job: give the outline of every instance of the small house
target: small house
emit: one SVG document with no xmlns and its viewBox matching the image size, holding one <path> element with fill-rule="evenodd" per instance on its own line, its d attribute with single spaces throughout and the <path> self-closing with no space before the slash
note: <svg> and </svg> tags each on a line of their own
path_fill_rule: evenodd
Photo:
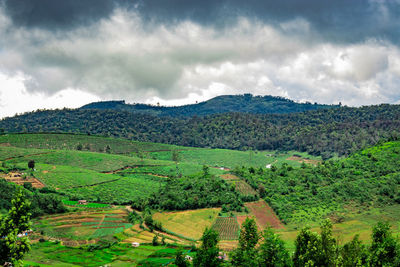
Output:
<svg viewBox="0 0 400 267">
<path fill-rule="evenodd" d="M 193 259 L 191 256 L 187 255 L 185 256 L 185 260 L 190 261 L 194 260 Z"/>
<path fill-rule="evenodd" d="M 132 242 L 132 247 L 139 247 L 140 245 L 140 243 L 136 242 Z"/>
<path fill-rule="evenodd" d="M 82 205 L 86 205 L 87 204 L 87 200 L 78 200 L 78 204 Z"/>
</svg>

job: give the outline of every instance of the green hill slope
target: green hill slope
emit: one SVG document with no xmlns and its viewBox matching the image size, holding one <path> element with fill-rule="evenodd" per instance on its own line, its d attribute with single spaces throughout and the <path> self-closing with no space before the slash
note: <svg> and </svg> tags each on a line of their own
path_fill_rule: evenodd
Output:
<svg viewBox="0 0 400 267">
<path fill-rule="evenodd" d="M 256 114 L 274 114 L 300 112 L 311 110 L 334 108 L 340 107 L 336 105 L 328 105 L 305 103 L 297 103 L 291 100 L 282 97 L 264 96 L 253 96 L 250 94 L 245 94 L 243 95 L 227 95 L 219 96 L 203 102 L 196 104 L 187 105 L 172 107 L 155 106 L 143 104 L 126 104 L 125 101 L 109 101 L 90 103 L 80 108 L 83 109 L 105 109 L 122 110 L 132 112 L 156 115 L 177 117 L 180 116 L 199 116 L 233 112 L 240 112 Z"/>
</svg>

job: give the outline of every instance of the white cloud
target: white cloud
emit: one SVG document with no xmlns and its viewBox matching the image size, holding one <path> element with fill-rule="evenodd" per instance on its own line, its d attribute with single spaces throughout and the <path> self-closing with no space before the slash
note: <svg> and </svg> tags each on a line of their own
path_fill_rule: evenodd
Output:
<svg viewBox="0 0 400 267">
<path fill-rule="evenodd" d="M 0 82 L 1 86 L 0 95 L 0 118 L 11 116 L 25 112 L 40 109 L 51 109 L 68 107 L 71 108 L 77 108 L 89 102 L 98 101 L 101 99 L 89 93 L 75 89 L 64 89 L 51 96 L 39 92 L 33 93 L 26 90 L 24 83 L 25 78 L 21 75 L 13 77 L 8 77 L 4 75 L 0 74 Z"/>
<path fill-rule="evenodd" d="M 362 43 L 351 45 L 323 43 L 306 20 L 297 18 L 275 26 L 242 18 L 230 27 L 219 29 L 187 21 L 165 25 L 144 24 L 138 14 L 117 9 L 109 19 L 103 19 L 98 23 L 68 31 L 57 32 L 41 29 L 15 28 L 0 7 L 0 71 L 3 75 L 0 81 L 2 116 L 33 109 L 48 107 L 76 107 L 91 101 L 102 99 L 125 99 L 129 102 L 159 103 L 169 105 L 192 103 L 222 94 L 252 93 L 258 95 L 272 94 L 303 101 L 357 105 L 398 101 L 400 94 L 398 83 L 400 79 L 400 54 L 398 46 L 372 40 Z M 12 105 L 20 98 L 18 105 Z"/>
</svg>

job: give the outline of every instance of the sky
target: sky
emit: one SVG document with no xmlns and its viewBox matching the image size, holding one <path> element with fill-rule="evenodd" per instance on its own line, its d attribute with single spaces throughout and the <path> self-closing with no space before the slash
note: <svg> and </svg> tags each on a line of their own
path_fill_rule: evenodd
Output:
<svg viewBox="0 0 400 267">
<path fill-rule="evenodd" d="M 0 0 L 0 118 L 38 109 L 75 108 L 94 101 L 115 100 L 125 100 L 129 103 L 143 103 L 167 105 L 189 104 L 206 100 L 219 95 L 251 93 L 255 95 L 270 95 L 286 97 L 299 102 L 307 101 L 328 104 L 342 104 L 356 106 L 384 103 L 400 104 L 400 0 L 262 0 L 201 0 L 79 0 Z"/>
</svg>

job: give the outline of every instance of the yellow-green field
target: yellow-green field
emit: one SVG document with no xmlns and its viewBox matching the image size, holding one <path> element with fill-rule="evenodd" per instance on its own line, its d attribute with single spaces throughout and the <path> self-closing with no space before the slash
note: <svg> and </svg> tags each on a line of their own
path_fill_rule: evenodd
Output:
<svg viewBox="0 0 400 267">
<path fill-rule="evenodd" d="M 175 233 L 182 236 L 197 240 L 201 238 L 203 232 L 206 227 L 210 228 L 220 212 L 220 208 L 213 208 L 207 209 L 192 210 L 176 212 L 169 212 L 157 213 L 153 215 L 154 219 L 161 222 L 164 228 L 171 232 Z"/>
</svg>

